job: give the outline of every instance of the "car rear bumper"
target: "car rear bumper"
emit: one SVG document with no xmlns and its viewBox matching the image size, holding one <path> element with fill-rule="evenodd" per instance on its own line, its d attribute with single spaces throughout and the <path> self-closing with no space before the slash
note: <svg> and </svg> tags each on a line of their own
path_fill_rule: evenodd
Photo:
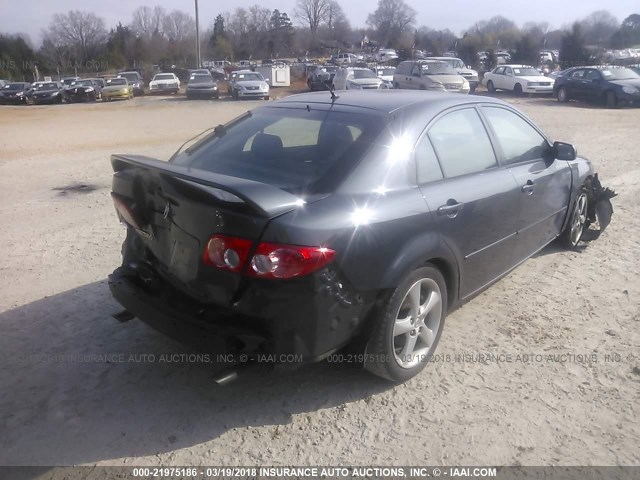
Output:
<svg viewBox="0 0 640 480">
<path fill-rule="evenodd" d="M 210 352 L 223 350 L 229 353 L 264 354 L 282 356 L 295 356 L 298 362 L 310 362 L 320 360 L 350 342 L 365 326 L 364 318 L 373 305 L 373 295 L 360 295 L 345 290 L 343 280 L 338 281 L 335 274 L 317 273 L 296 281 L 278 285 L 266 280 L 250 283 L 236 302 L 228 307 L 200 303 L 159 277 L 154 279 L 153 286 L 141 281 L 137 273 L 129 267 L 119 267 L 109 277 L 109 287 L 114 298 L 126 309 L 151 327 L 172 338 L 201 350 Z M 365 297 L 371 299 L 367 304 Z"/>
</svg>

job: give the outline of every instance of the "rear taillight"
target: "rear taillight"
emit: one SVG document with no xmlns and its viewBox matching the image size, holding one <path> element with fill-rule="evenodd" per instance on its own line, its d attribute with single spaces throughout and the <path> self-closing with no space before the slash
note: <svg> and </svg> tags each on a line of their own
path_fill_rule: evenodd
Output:
<svg viewBox="0 0 640 480">
<path fill-rule="evenodd" d="M 249 252 L 253 243 L 249 240 L 220 235 L 213 235 L 209 240 L 203 254 L 204 263 L 211 266 L 236 272 L 242 271 L 246 262 L 248 262 L 245 272 L 250 276 L 269 279 L 287 279 L 306 275 L 322 268 L 335 259 L 335 251 L 324 247 L 314 247 L 264 243 L 259 244 L 253 256 L 249 259 Z"/>
<path fill-rule="evenodd" d="M 335 256 L 335 251 L 322 247 L 311 247 L 265 243 L 261 243 L 252 258 L 246 273 L 254 277 L 286 279 L 306 275 L 323 267 L 332 261 Z"/>
<path fill-rule="evenodd" d="M 114 195 L 112 195 L 113 202 L 120 221 L 128 224 L 136 229 L 140 229 L 138 222 L 137 222 L 133 213 L 126 203 Z"/>
<path fill-rule="evenodd" d="M 236 272 L 240 271 L 246 260 L 252 244 L 250 240 L 220 235 L 215 235 L 209 239 L 203 254 L 203 260 L 205 264 Z"/>
</svg>

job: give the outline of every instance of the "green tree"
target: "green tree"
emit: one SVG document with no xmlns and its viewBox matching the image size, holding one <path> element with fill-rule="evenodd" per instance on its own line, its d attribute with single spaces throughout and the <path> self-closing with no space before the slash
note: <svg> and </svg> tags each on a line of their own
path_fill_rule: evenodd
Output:
<svg viewBox="0 0 640 480">
<path fill-rule="evenodd" d="M 379 0 L 378 5 L 376 10 L 368 16 L 367 24 L 376 30 L 378 39 L 381 46 L 386 47 L 400 46 L 403 35 L 408 32 L 413 32 L 416 19 L 417 12 L 403 0 Z"/>
<path fill-rule="evenodd" d="M 0 78 L 16 81 L 30 81 L 35 80 L 34 75 L 34 68 L 37 64 L 34 51 L 25 40 L 25 39 L 18 35 L 0 35 Z"/>
<path fill-rule="evenodd" d="M 516 43 L 516 48 L 511 60 L 517 63 L 536 66 L 539 62 L 539 49 L 534 43 L 530 35 L 525 33 Z"/>
<path fill-rule="evenodd" d="M 567 68 L 575 66 L 583 66 L 589 63 L 590 57 L 585 47 L 585 41 L 580 24 L 576 22 L 573 25 L 571 31 L 565 34 L 562 39 L 560 50 L 560 61 L 562 68 Z"/>
</svg>

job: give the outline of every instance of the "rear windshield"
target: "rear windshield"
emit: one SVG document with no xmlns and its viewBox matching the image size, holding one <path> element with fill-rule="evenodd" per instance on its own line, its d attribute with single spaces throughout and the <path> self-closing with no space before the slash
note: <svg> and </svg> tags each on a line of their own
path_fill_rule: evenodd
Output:
<svg viewBox="0 0 640 480">
<path fill-rule="evenodd" d="M 156 74 L 153 80 L 174 80 L 174 78 L 175 78 L 173 74 Z"/>
<path fill-rule="evenodd" d="M 11 84 L 8 84 L 4 86 L 4 89 L 7 90 L 24 90 L 24 84 L 20 83 L 15 83 Z"/>
<path fill-rule="evenodd" d="M 262 108 L 225 126 L 224 133 L 211 134 L 185 151 L 175 158 L 176 163 L 217 173 L 266 183 L 295 194 L 316 194 L 332 192 L 343 178 L 361 159 L 374 139 L 385 126 L 378 116 L 339 112 L 286 108 Z"/>
</svg>

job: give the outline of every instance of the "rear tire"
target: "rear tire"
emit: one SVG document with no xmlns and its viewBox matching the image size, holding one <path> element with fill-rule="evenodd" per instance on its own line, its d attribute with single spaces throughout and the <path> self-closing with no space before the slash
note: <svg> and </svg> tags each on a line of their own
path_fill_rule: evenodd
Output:
<svg viewBox="0 0 640 480">
<path fill-rule="evenodd" d="M 495 93 L 496 90 L 494 85 L 492 81 L 488 81 L 487 84 L 487 90 L 491 93 Z"/>
<path fill-rule="evenodd" d="M 435 351 L 443 329 L 447 310 L 447 294 L 446 283 L 440 271 L 431 264 L 427 264 L 410 273 L 390 295 L 385 306 L 377 312 L 374 329 L 368 341 L 365 351 L 365 368 L 373 374 L 394 382 L 403 382 L 418 374 L 426 365 Z"/>
</svg>

